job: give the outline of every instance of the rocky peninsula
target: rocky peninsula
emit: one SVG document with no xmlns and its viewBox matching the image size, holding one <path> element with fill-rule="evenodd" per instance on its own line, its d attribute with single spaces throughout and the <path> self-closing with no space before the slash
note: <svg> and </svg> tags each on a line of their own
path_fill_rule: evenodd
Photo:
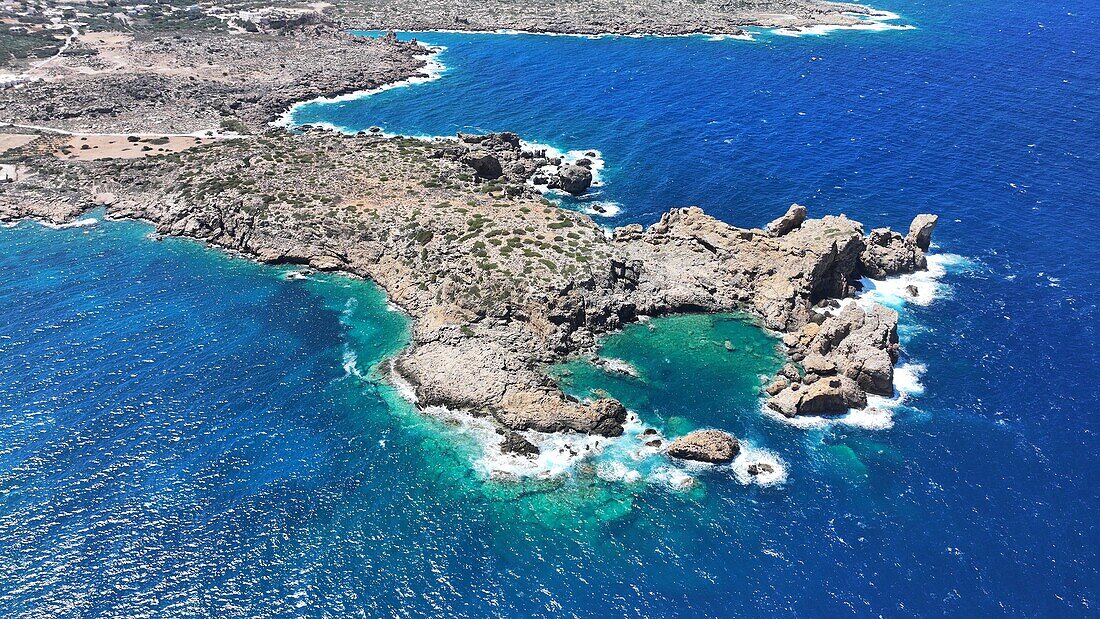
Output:
<svg viewBox="0 0 1100 619">
<path fill-rule="evenodd" d="M 59 63 L 55 73 L 0 92 L 7 129 L 0 136 L 0 221 L 35 218 L 63 224 L 96 206 L 111 217 L 148 220 L 160 234 L 196 239 L 267 262 L 346 273 L 375 281 L 413 321 L 410 345 L 392 363 L 392 371 L 412 386 L 419 406 L 443 405 L 493 419 L 517 452 L 531 451 L 512 431 L 570 432 L 618 436 L 628 413 L 616 400 L 577 401 L 564 395 L 545 373 L 545 367 L 593 349 L 599 336 L 640 318 L 691 312 L 745 311 L 783 337 L 792 362 L 767 387 L 769 408 L 784 416 L 833 414 L 867 405 L 867 394 L 891 394 L 898 349 L 896 312 L 878 305 L 837 304 L 852 295 L 860 277 L 893 275 L 923 269 L 935 216 L 918 215 L 907 235 L 865 227 L 841 215 L 810 219 L 798 204 L 763 229 L 734 227 L 693 207 L 672 209 L 647 228 L 636 224 L 606 231 L 589 217 L 549 203 L 539 190 L 544 184 L 583 194 L 592 178 L 582 161 L 573 165 L 524 147 L 516 134 L 503 133 L 428 140 L 270 127 L 269 123 L 295 101 L 408 78 L 421 69 L 423 48 L 389 38 L 361 39 L 313 17 L 261 33 L 205 34 L 172 39 L 135 37 L 115 49 L 128 59 L 121 67 L 98 74 L 99 53 Z M 722 462 L 737 454 L 737 442 L 709 434 L 673 444 L 673 456 Z M 261 59 L 303 48 L 306 61 L 287 69 Z M 102 97 L 73 97 L 71 83 L 84 78 Z M 235 68 L 229 76 L 209 68 L 216 58 Z M 160 121 L 153 136 L 142 118 Z M 101 134 L 119 132 L 109 149 Z M 97 133 L 64 133 L 79 128 Z"/>
</svg>

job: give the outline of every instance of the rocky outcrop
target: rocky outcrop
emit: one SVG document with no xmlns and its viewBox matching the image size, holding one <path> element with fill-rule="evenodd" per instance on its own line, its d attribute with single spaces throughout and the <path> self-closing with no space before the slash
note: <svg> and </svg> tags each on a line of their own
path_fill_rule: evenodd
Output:
<svg viewBox="0 0 1100 619">
<path fill-rule="evenodd" d="M 899 274 L 910 273 L 927 268 L 925 253 L 930 246 L 932 234 L 938 220 L 937 215 L 921 214 L 913 219 L 908 234 L 904 236 L 887 228 L 878 228 L 871 231 L 866 240 L 864 250 L 860 258 L 864 275 L 877 279 Z"/>
<path fill-rule="evenodd" d="M 92 36 L 77 43 L 95 53 L 68 55 L 36 70 L 41 74 L 14 89 L 0 89 L 0 122 L 109 133 L 187 133 L 225 129 L 259 133 L 295 103 L 319 97 L 331 97 L 407 79 L 424 66 L 424 47 L 392 38 L 353 37 L 343 27 L 319 15 L 309 14 L 302 23 L 284 25 L 269 32 L 239 33 L 171 29 L 160 34 L 117 33 L 126 42 L 111 46 Z M 103 70 L 101 54 L 111 57 L 111 71 Z"/>
<path fill-rule="evenodd" d="M 659 35 L 744 34 L 744 26 L 796 28 L 822 24 L 852 25 L 860 23 L 856 15 L 870 10 L 855 4 L 826 2 L 819 0 L 697 0 L 690 2 L 642 0 L 626 3 L 613 0 L 555 0 L 539 3 L 525 3 L 501 0 L 483 0 L 476 2 L 455 2 L 451 0 L 387 0 L 339 5 L 341 13 L 355 29 L 378 30 L 389 28 L 411 31 L 436 30 L 459 30 L 482 31 L 504 30 L 580 34 Z"/>
<path fill-rule="evenodd" d="M 207 143 L 172 156 L 116 161 L 66 162 L 50 154 L 48 140 L 40 139 L 10 155 L 29 171 L 0 191 L 0 219 L 32 215 L 62 221 L 94 205 L 97 196 L 112 194 L 104 203 L 109 216 L 138 218 L 154 223 L 158 233 L 198 239 L 270 262 L 286 262 L 321 270 L 338 270 L 373 279 L 412 319 L 410 344 L 394 363 L 395 374 L 409 381 L 421 407 L 446 406 L 494 420 L 505 431 L 575 432 L 615 437 L 622 434 L 627 410 L 613 399 L 579 402 L 567 397 L 544 375 L 545 366 L 594 349 L 599 336 L 638 318 L 680 312 L 746 311 L 759 317 L 763 325 L 784 334 L 792 362 L 768 387 L 769 405 L 784 414 L 826 414 L 865 404 L 867 393 L 890 393 L 897 354 L 896 314 L 883 307 L 847 307 L 830 317 L 820 312 L 821 301 L 848 296 L 861 273 L 866 242 L 861 224 L 842 216 L 807 219 L 780 236 L 729 225 L 695 208 L 672 209 L 648 228 L 630 225 L 608 235 L 586 215 L 545 204 L 524 176 L 555 164 L 538 151 L 525 151 L 513 133 L 426 142 L 378 135 L 346 136 L 309 131 L 296 134 L 273 132 L 256 138 Z M 462 159 L 473 152 L 486 152 L 500 163 L 503 175 L 495 181 L 475 179 Z"/>
<path fill-rule="evenodd" d="M 872 278 L 878 279 L 902 273 L 909 273 L 926 268 L 927 265 L 923 250 L 898 233 L 886 228 L 879 228 L 871 231 L 866 240 L 865 247 L 860 258 L 864 274 Z"/>
<path fill-rule="evenodd" d="M 719 464 L 731 462 L 737 455 L 740 449 L 739 443 L 736 438 L 724 432 L 717 430 L 699 430 L 678 438 L 671 443 L 667 450 L 668 455 L 679 459 Z"/>
<path fill-rule="evenodd" d="M 867 393 L 890 396 L 893 392 L 893 368 L 898 358 L 897 313 L 875 302 L 866 310 L 857 303 L 850 303 L 836 315 L 830 316 L 820 324 L 810 322 L 800 330 L 785 336 L 784 341 L 793 357 L 800 358 L 805 374 L 795 380 L 788 372 L 781 372 L 767 390 L 769 408 L 786 416 L 842 413 L 851 408 L 866 407 Z"/>
<path fill-rule="evenodd" d="M 769 475 L 775 472 L 775 467 L 771 464 L 763 462 L 753 462 L 747 467 L 747 471 L 751 476 Z"/>
<path fill-rule="evenodd" d="M 938 216 L 933 214 L 918 214 L 912 221 L 907 235 L 906 240 L 916 246 L 922 251 L 927 251 L 930 246 L 932 234 L 938 221 Z"/>
<path fill-rule="evenodd" d="M 852 408 L 862 408 L 867 404 L 866 394 L 848 377 L 834 376 L 821 380 L 815 380 L 809 384 L 805 382 L 792 384 L 786 389 L 768 399 L 767 404 L 771 409 L 787 417 L 802 415 L 827 414 L 837 414 L 846 412 Z"/>
<path fill-rule="evenodd" d="M 641 264 L 636 299 L 638 313 L 654 315 L 675 312 L 745 310 L 760 316 L 768 328 L 785 332 L 800 327 L 810 320 L 812 305 L 821 299 L 847 296 L 858 273 L 863 243 L 862 225 L 842 216 L 807 220 L 798 228 L 777 239 L 760 230 L 737 228 L 706 215 L 700 208 L 691 207 L 671 210 L 641 235 L 631 227 L 614 232 L 614 239 L 622 245 L 631 261 Z"/>
<path fill-rule="evenodd" d="M 550 180 L 549 187 L 555 189 L 560 189 L 573 195 L 582 195 L 587 191 L 593 182 L 593 178 L 591 170 L 587 167 L 574 164 L 566 164 L 561 167 L 556 175 Z"/>
<path fill-rule="evenodd" d="M 503 170 L 500 162 L 495 156 L 484 151 L 475 151 L 464 154 L 462 158 L 462 162 L 471 167 L 480 179 L 493 180 L 500 178 L 503 174 Z"/>
<path fill-rule="evenodd" d="M 807 211 L 806 207 L 798 204 L 792 204 L 784 215 L 772 221 L 765 227 L 765 231 L 770 235 L 776 237 L 782 236 L 801 226 L 806 219 Z"/>
<path fill-rule="evenodd" d="M 506 432 L 500 444 L 500 448 L 503 453 L 511 454 L 529 457 L 534 457 L 539 455 L 540 451 L 538 447 L 516 432 Z"/>
</svg>

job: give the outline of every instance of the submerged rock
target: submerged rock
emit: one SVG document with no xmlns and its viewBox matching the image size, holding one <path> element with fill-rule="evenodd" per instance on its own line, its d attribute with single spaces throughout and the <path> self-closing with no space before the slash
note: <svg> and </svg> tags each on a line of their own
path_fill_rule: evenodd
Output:
<svg viewBox="0 0 1100 619">
<path fill-rule="evenodd" d="M 531 457 L 539 455 L 540 451 L 538 447 L 516 432 L 508 432 L 500 444 L 501 452 Z"/>
<path fill-rule="evenodd" d="M 736 438 L 724 432 L 717 430 L 699 430 L 675 439 L 669 446 L 667 452 L 670 456 L 681 459 L 712 463 L 729 463 L 739 452 L 739 444 Z"/>
</svg>

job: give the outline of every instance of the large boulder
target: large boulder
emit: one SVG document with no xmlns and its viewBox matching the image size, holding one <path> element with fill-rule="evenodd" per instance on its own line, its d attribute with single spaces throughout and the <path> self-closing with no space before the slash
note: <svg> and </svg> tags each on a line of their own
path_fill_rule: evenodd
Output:
<svg viewBox="0 0 1100 619">
<path fill-rule="evenodd" d="M 807 211 L 806 207 L 798 204 L 792 204 L 784 215 L 767 224 L 765 231 L 770 235 L 774 237 L 782 236 L 801 226 L 806 218 Z"/>
<path fill-rule="evenodd" d="M 769 408 L 787 417 L 792 417 L 801 415 L 840 414 L 852 408 L 864 408 L 867 403 L 866 393 L 851 379 L 845 376 L 835 376 L 819 379 L 809 385 L 796 383 L 768 399 L 767 404 Z"/>
<path fill-rule="evenodd" d="M 462 162 L 474 169 L 476 173 L 480 178 L 488 180 L 494 180 L 502 176 L 503 170 L 499 159 L 495 156 L 489 153 L 482 151 L 472 151 L 463 157 Z"/>
<path fill-rule="evenodd" d="M 799 415 L 842 413 L 852 408 L 864 408 L 867 403 L 866 395 L 853 380 L 844 376 L 838 376 L 816 381 L 804 389 L 797 408 Z"/>
<path fill-rule="evenodd" d="M 736 438 L 724 432 L 717 430 L 699 430 L 678 438 L 671 443 L 667 450 L 668 455 L 680 459 L 712 463 L 729 463 L 739 452 L 739 444 Z"/>
<path fill-rule="evenodd" d="M 611 398 L 602 398 L 589 403 L 584 406 L 592 418 L 596 420 L 589 433 L 609 437 L 621 436 L 624 431 L 623 425 L 626 419 L 627 411 L 619 401 Z"/>
<path fill-rule="evenodd" d="M 930 248 L 931 237 L 938 220 L 938 216 L 933 214 L 918 214 L 912 221 L 906 239 L 924 252 Z"/>
<path fill-rule="evenodd" d="M 860 257 L 864 274 L 872 278 L 882 278 L 893 275 L 913 272 L 926 268 L 927 264 L 923 251 L 915 244 L 888 228 L 879 228 L 871 231 L 866 240 L 864 249 Z"/>
<path fill-rule="evenodd" d="M 549 187 L 562 190 L 573 195 L 580 195 L 586 192 L 593 182 L 593 177 L 590 169 L 574 164 L 566 164 L 561 167 L 556 175 L 550 180 Z"/>
</svg>

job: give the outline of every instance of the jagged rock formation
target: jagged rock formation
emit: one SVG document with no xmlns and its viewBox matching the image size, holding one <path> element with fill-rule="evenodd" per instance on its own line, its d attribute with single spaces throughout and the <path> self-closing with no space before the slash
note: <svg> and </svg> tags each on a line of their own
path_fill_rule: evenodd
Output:
<svg viewBox="0 0 1100 619">
<path fill-rule="evenodd" d="M 593 182 L 593 175 L 589 168 L 574 164 L 565 164 L 551 180 L 549 184 L 549 188 L 560 189 L 573 195 L 580 195 L 586 192 Z"/>
<path fill-rule="evenodd" d="M 769 397 L 767 404 L 771 409 L 786 416 L 842 413 L 851 408 L 866 407 L 866 393 L 890 396 L 893 392 L 893 369 L 899 354 L 896 312 L 875 302 L 866 310 L 857 303 L 850 303 L 839 312 L 820 323 L 810 322 L 797 331 L 789 333 L 784 339 L 792 358 L 800 359 L 805 375 L 782 371 L 765 390 Z"/>
<path fill-rule="evenodd" d="M 670 211 L 643 233 L 637 225 L 616 230 L 614 240 L 624 247 L 629 263 L 639 272 L 636 299 L 637 313 L 655 315 L 677 312 L 745 310 L 762 317 L 766 326 L 777 331 L 794 330 L 809 321 L 812 304 L 821 299 L 847 296 L 853 289 L 851 283 L 859 268 L 859 257 L 863 247 L 862 225 L 842 216 L 808 220 L 798 229 L 776 239 L 761 230 L 736 228 L 707 215 L 700 209 L 692 207 Z"/>
<path fill-rule="evenodd" d="M 699 430 L 678 438 L 671 443 L 667 450 L 668 455 L 681 459 L 718 464 L 730 462 L 736 457 L 740 449 L 738 439 L 724 432 L 717 430 Z"/>
<path fill-rule="evenodd" d="M 907 235 L 906 240 L 916 246 L 922 251 L 927 251 L 930 246 L 932 234 L 938 221 L 938 216 L 933 214 L 920 214 L 914 218 L 911 224 Z"/>
<path fill-rule="evenodd" d="M 527 191 L 522 186 L 534 178 L 544 178 L 548 187 L 561 189 L 576 196 L 586 192 L 592 183 L 592 175 L 589 169 L 573 164 L 563 163 L 560 158 L 550 158 L 543 149 L 524 148 L 519 137 L 511 131 L 476 135 L 459 133 L 456 142 L 449 143 L 435 150 L 431 156 L 435 158 L 445 158 L 460 162 L 470 167 L 479 179 L 494 181 L 507 186 L 505 190 L 511 195 L 519 195 Z"/>
<path fill-rule="evenodd" d="M 806 207 L 793 203 L 786 213 L 782 216 L 772 221 L 765 227 L 765 231 L 772 236 L 782 236 L 799 227 L 805 221 L 807 213 Z"/>
<path fill-rule="evenodd" d="M 513 454 L 522 456 L 533 457 L 539 455 L 540 451 L 538 447 L 516 432 L 505 432 L 504 437 L 500 444 L 500 448 L 503 453 Z"/>
<path fill-rule="evenodd" d="M 873 278 L 882 278 L 901 273 L 908 273 L 923 269 L 927 266 L 923 250 L 898 233 L 886 228 L 879 228 L 871 231 L 867 238 L 866 245 L 861 260 L 866 275 Z"/>
</svg>

